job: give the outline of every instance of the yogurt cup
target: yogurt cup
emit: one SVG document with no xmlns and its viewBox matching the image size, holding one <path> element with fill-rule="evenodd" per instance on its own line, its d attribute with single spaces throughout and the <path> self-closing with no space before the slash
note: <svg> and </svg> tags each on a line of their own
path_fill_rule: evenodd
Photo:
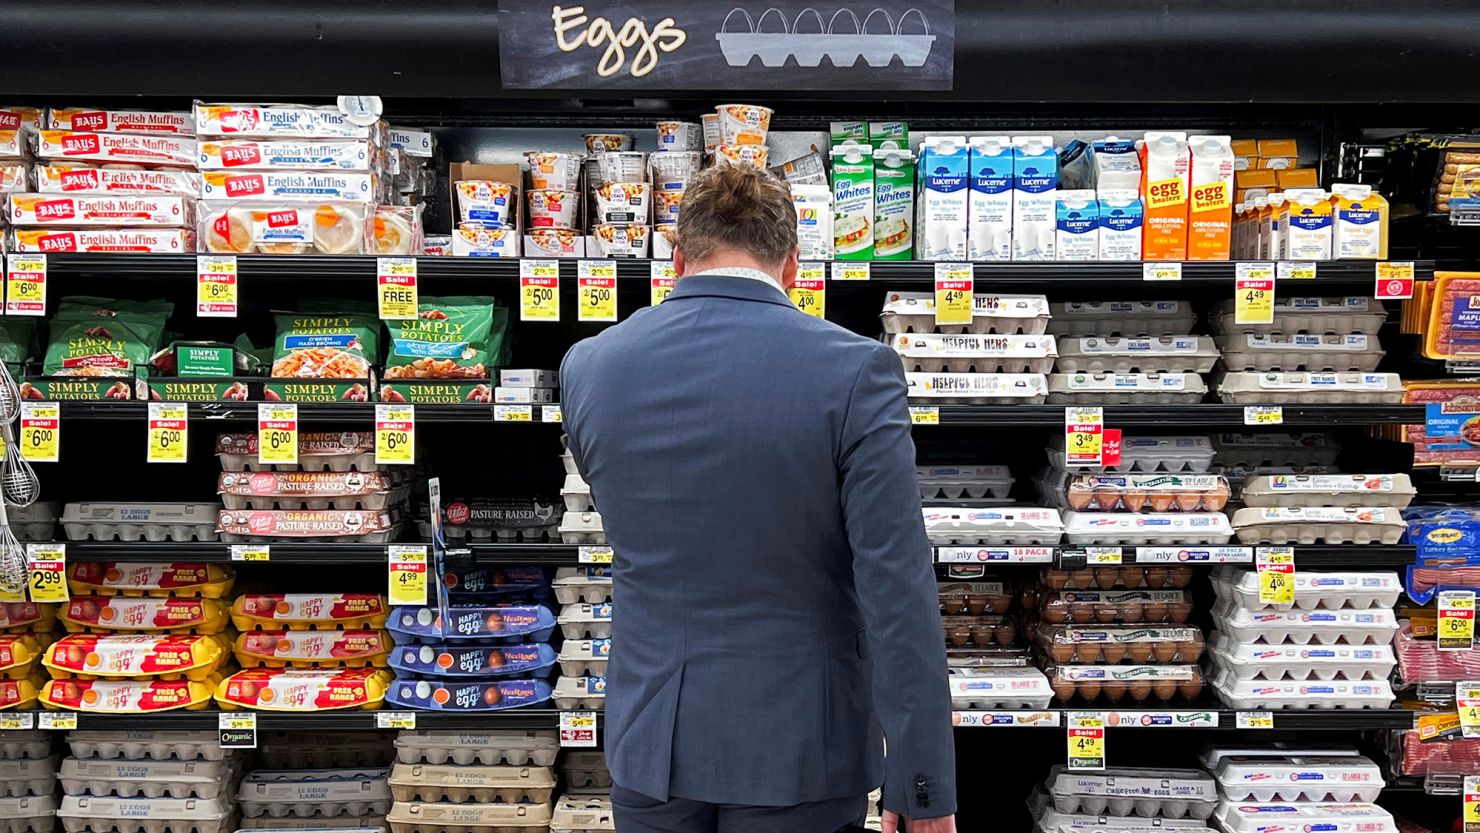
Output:
<svg viewBox="0 0 1480 833">
<path fill-rule="evenodd" d="M 719 117 L 720 137 L 720 145 L 764 145 L 773 111 L 769 108 L 757 105 L 735 104 L 724 104 L 716 106 L 716 111 Z"/>
<path fill-rule="evenodd" d="M 716 163 L 740 166 L 750 166 L 762 169 L 767 168 L 768 148 L 762 144 L 747 144 L 743 145 L 723 144 L 716 149 Z"/>
<path fill-rule="evenodd" d="M 531 151 L 524 154 L 529 168 L 531 189 L 552 190 L 578 191 L 581 168 L 581 157 L 574 154 L 542 151 Z"/>
<path fill-rule="evenodd" d="M 595 153 L 588 161 L 588 183 L 594 187 L 602 182 L 637 183 L 647 181 L 647 154 L 642 152 L 626 151 L 618 152 Z"/>
<path fill-rule="evenodd" d="M 644 225 L 627 225 L 600 224 L 593 226 L 590 238 L 594 241 L 600 256 L 610 258 L 639 258 L 648 256 L 649 226 Z"/>
<path fill-rule="evenodd" d="M 656 259 L 672 259 L 677 235 L 677 226 L 673 224 L 661 224 L 653 226 L 652 245 L 652 257 Z"/>
<path fill-rule="evenodd" d="M 574 228 L 576 223 L 577 209 L 579 202 L 579 194 L 575 191 L 540 189 L 528 192 L 529 207 L 528 224 L 530 228 Z"/>
<path fill-rule="evenodd" d="M 595 133 L 583 135 L 583 137 L 588 154 L 598 154 L 604 152 L 630 151 L 633 146 L 633 138 L 631 134 L 617 133 Z"/>
<path fill-rule="evenodd" d="M 674 151 L 654 154 L 649 159 L 652 180 L 656 191 L 673 190 L 682 191 L 688 183 L 700 170 L 702 157 L 698 151 Z"/>
<path fill-rule="evenodd" d="M 465 180 L 454 183 L 457 194 L 461 222 L 465 224 L 480 224 L 486 227 L 514 226 L 517 210 L 513 186 L 507 183 L 484 180 Z"/>
<path fill-rule="evenodd" d="M 656 124 L 658 151 L 700 151 L 703 147 L 703 132 L 700 123 L 676 121 L 661 121 Z"/>
<path fill-rule="evenodd" d="M 636 183 L 624 183 L 606 182 L 594 189 L 597 209 L 594 219 L 597 223 L 610 224 L 647 224 L 652 201 L 650 185 L 646 182 Z"/>
<path fill-rule="evenodd" d="M 683 190 L 660 190 L 653 193 L 654 205 L 653 219 L 656 225 L 661 229 L 664 225 L 676 223 L 684 192 Z"/>
<path fill-rule="evenodd" d="M 701 128 L 705 153 L 713 153 L 721 141 L 720 115 L 716 112 L 701 115 Z"/>
</svg>

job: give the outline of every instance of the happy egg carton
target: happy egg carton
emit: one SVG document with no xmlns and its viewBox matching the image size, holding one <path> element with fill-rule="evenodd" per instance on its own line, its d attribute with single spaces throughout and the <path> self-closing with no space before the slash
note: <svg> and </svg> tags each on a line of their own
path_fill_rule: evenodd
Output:
<svg viewBox="0 0 1480 833">
<path fill-rule="evenodd" d="M 1218 800 L 1217 786 L 1212 777 L 1199 770 L 1113 768 L 1097 772 L 1075 772 L 1056 764 L 1050 771 L 1045 786 L 1057 811 L 1068 814 L 1077 813 L 1123 817 L 1138 816 L 1143 818 L 1206 819 L 1212 815 Z"/>
<path fill-rule="evenodd" d="M 1047 376 L 1037 373 L 910 373 L 905 373 L 907 385 L 907 397 L 912 400 L 937 404 L 1042 404 L 1048 395 Z"/>
<path fill-rule="evenodd" d="M 451 763 L 463 765 L 553 766 L 560 749 L 557 734 L 550 730 L 487 732 L 473 732 L 446 730 L 407 730 L 399 733 L 394 742 L 398 762 L 405 764 L 426 763 L 436 765 Z"/>
<path fill-rule="evenodd" d="M 1259 602 L 1259 579 L 1256 571 L 1232 565 L 1220 565 L 1211 574 L 1214 592 L 1219 599 L 1228 599 L 1236 606 L 1253 610 L 1286 610 L 1390 608 L 1394 606 L 1402 592 L 1402 579 L 1396 572 L 1374 571 L 1326 571 L 1300 570 L 1294 574 L 1294 602 L 1289 604 L 1267 604 Z"/>
<path fill-rule="evenodd" d="M 587 710 L 596 711 L 603 710 L 606 693 L 606 677 L 585 676 L 581 677 L 563 676 L 557 679 L 552 695 L 557 707 L 562 710 Z"/>
<path fill-rule="evenodd" d="M 226 510 L 383 510 L 404 501 L 411 491 L 409 482 L 396 483 L 397 479 L 390 474 L 373 471 L 277 471 L 273 472 L 222 472 L 218 478 L 218 493 Z"/>
<path fill-rule="evenodd" d="M 1051 335 L 901 334 L 893 335 L 889 342 L 899 356 L 907 373 L 1002 373 L 1011 374 L 1034 373 L 1043 374 L 1052 370 L 1058 354 L 1055 338 Z"/>
<path fill-rule="evenodd" d="M 19 797 L 51 794 L 55 789 L 57 777 L 58 756 L 0 760 L 0 797 Z"/>
<path fill-rule="evenodd" d="M 304 541 L 344 543 L 384 543 L 398 538 L 402 528 L 400 507 L 385 511 L 350 509 L 302 510 L 223 510 L 218 514 L 217 525 L 221 540 L 230 543 L 292 543 Z"/>
<path fill-rule="evenodd" d="M 982 334 L 1015 334 L 1038 335 L 1045 333 L 1050 317 L 1048 301 L 1044 295 L 1019 295 L 973 294 L 973 317 L 970 324 L 938 325 L 935 316 L 935 295 L 929 292 L 889 292 L 880 315 L 883 331 L 887 334 L 907 333 Z"/>
<path fill-rule="evenodd" d="M 548 833 L 552 809 L 550 803 L 429 803 L 396 801 L 386 819 L 393 833 Z"/>
<path fill-rule="evenodd" d="M 1324 833 L 1398 833 L 1399 827 L 1387 810 L 1370 803 L 1248 803 L 1225 801 L 1217 807 L 1216 818 L 1219 828 L 1227 833 L 1267 833 L 1273 829 L 1297 831 L 1320 831 Z"/>
<path fill-rule="evenodd" d="M 397 645 L 417 643 L 435 644 L 443 642 L 477 640 L 487 642 L 547 641 L 557 625 L 557 618 L 544 605 L 508 605 L 504 606 L 451 606 L 447 608 L 447 622 L 443 622 L 437 607 L 400 606 L 393 609 L 385 623 Z"/>
<path fill-rule="evenodd" d="M 1327 544 L 1397 544 L 1407 528 L 1399 509 L 1392 507 L 1359 507 L 1317 506 L 1313 507 L 1247 507 L 1234 511 L 1232 521 L 1238 541 L 1243 544 L 1308 545 L 1320 542 Z"/>
<path fill-rule="evenodd" d="M 947 680 L 954 709 L 1046 709 L 1054 696 L 1047 677 L 1036 667 L 949 667 Z"/>
<path fill-rule="evenodd" d="M 250 818 L 259 816 L 307 818 L 380 815 L 388 811 L 392 800 L 388 784 L 389 768 L 333 768 L 329 769 L 300 769 L 254 770 L 243 778 L 238 789 L 237 800 L 243 816 Z"/>
<path fill-rule="evenodd" d="M 1293 334 L 1363 334 L 1375 337 L 1388 316 L 1381 302 L 1369 297 L 1357 296 L 1323 298 L 1299 297 L 1277 298 L 1274 303 L 1273 322 L 1268 324 L 1241 324 L 1236 322 L 1235 305 L 1231 299 L 1220 303 L 1208 320 L 1217 334 L 1264 333 Z"/>
<path fill-rule="evenodd" d="M 345 472 L 352 471 L 370 472 L 378 470 L 375 461 L 375 437 L 373 432 L 299 432 L 298 464 L 264 464 L 258 461 L 258 435 L 254 433 L 222 433 L 217 436 L 216 453 L 222 470 L 228 472 L 261 471 Z"/>
<path fill-rule="evenodd" d="M 90 758 L 163 761 L 170 760 L 187 760 L 221 761 L 230 756 L 231 752 L 220 748 L 218 732 L 212 731 L 156 730 L 93 731 L 95 730 L 71 731 L 67 736 L 67 742 L 73 756 L 80 759 Z"/>
<path fill-rule="evenodd" d="M 563 487 L 560 492 L 567 512 L 589 512 L 596 511 L 589 486 L 579 474 L 571 474 L 566 476 Z"/>
<path fill-rule="evenodd" d="M 1002 499 L 1006 499 L 1015 481 L 1008 467 L 1000 465 L 937 465 L 933 466 L 916 466 L 916 472 L 922 499 Z"/>
<path fill-rule="evenodd" d="M 1180 436 L 1170 437 L 1139 436 L 1123 438 L 1120 465 L 1101 467 L 1108 472 L 1179 472 L 1206 473 L 1216 454 L 1212 442 L 1207 436 Z M 1061 434 L 1050 438 L 1046 447 L 1046 455 L 1051 467 L 1057 470 L 1065 470 L 1065 439 Z M 1095 472 L 1095 467 L 1074 467 L 1075 472 Z"/>
<path fill-rule="evenodd" d="M 1386 680 L 1396 665 L 1396 657 L 1391 645 L 1275 645 L 1239 642 L 1226 632 L 1214 631 L 1207 653 L 1218 668 L 1239 681 L 1344 681 Z"/>
<path fill-rule="evenodd" d="M 1242 405 L 1259 404 L 1397 404 L 1402 401 L 1405 389 L 1398 374 L 1353 372 L 1323 373 L 1270 371 L 1266 372 L 1227 372 L 1217 384 L 1218 397 L 1225 403 Z"/>
<path fill-rule="evenodd" d="M 43 795 L 19 797 L 0 797 L 0 830 L 4 833 L 52 833 L 55 827 L 57 805 L 55 796 L 49 793 Z"/>
<path fill-rule="evenodd" d="M 1083 512 L 1069 511 L 1064 514 L 1065 539 L 1071 544 L 1140 545 L 1225 544 L 1234 533 L 1225 514 L 1218 512 L 1159 512 L 1142 513 L 1120 512 Z"/>
<path fill-rule="evenodd" d="M 400 675 L 450 679 L 504 676 L 547 676 L 553 672 L 558 655 L 553 647 L 544 643 L 510 644 L 489 646 L 454 643 L 424 643 L 397 646 L 389 655 L 389 667 Z"/>
<path fill-rule="evenodd" d="M 65 794 L 76 795 L 187 799 L 192 798 L 213 800 L 222 796 L 224 787 L 228 791 L 235 772 L 234 762 L 197 760 L 152 760 L 143 762 L 108 759 L 68 757 L 62 761 L 57 776 Z"/>
<path fill-rule="evenodd" d="M 1349 507 L 1391 507 L 1402 510 L 1410 504 L 1416 492 L 1409 475 L 1405 473 L 1387 474 L 1264 475 L 1253 475 L 1246 479 L 1241 494 L 1244 504 L 1250 507 L 1315 507 L 1326 506 Z"/>
<path fill-rule="evenodd" d="M 1287 611 L 1255 611 L 1232 605 L 1227 600 L 1221 600 L 1214 607 L 1213 618 L 1217 627 L 1239 642 L 1272 645 L 1360 645 L 1389 644 L 1398 627 L 1395 613 L 1390 609 Z"/>
<path fill-rule="evenodd" d="M 611 623 L 613 612 L 613 604 L 604 602 L 597 604 L 580 603 L 562 606 L 557 620 L 563 635 L 567 639 L 609 639 L 611 635 Z"/>
<path fill-rule="evenodd" d="M 592 511 L 588 512 L 566 512 L 562 516 L 558 529 L 562 542 L 568 544 L 605 545 L 607 541 L 602 520 L 599 513 Z"/>
<path fill-rule="evenodd" d="M 41 759 L 48 759 L 52 753 L 52 741 L 53 733 L 40 730 L 18 730 L 0 733 L 0 761 L 7 761 Z"/>
<path fill-rule="evenodd" d="M 550 833 L 603 833 L 616 830 L 612 804 L 609 796 L 593 795 L 573 795 L 567 794 L 556 802 L 553 809 Z"/>
<path fill-rule="evenodd" d="M 538 497 L 495 498 L 480 497 L 453 500 L 445 504 L 443 530 L 448 540 L 454 542 L 537 542 L 559 538 L 560 505 L 554 501 Z M 431 536 L 431 524 L 423 518 L 418 520 L 419 533 L 425 538 Z"/>
<path fill-rule="evenodd" d="M 1354 371 L 1373 372 L 1385 354 L 1376 337 L 1362 334 L 1261 334 L 1245 333 L 1217 337 L 1216 341 L 1225 367 L 1231 371 L 1314 371 L 1335 372 Z"/>
<path fill-rule="evenodd" d="M 534 677 L 514 679 L 466 680 L 440 680 L 398 676 L 389 687 L 386 697 L 387 702 L 401 708 L 420 710 L 455 712 L 483 712 L 500 711 L 535 705 L 548 701 L 553 693 L 550 684 L 544 679 Z"/>
<path fill-rule="evenodd" d="M 230 828 L 231 804 L 227 799 L 122 798 L 66 795 L 56 814 L 67 833 L 219 833 Z"/>
<path fill-rule="evenodd" d="M 156 502 L 148 503 L 115 503 L 84 502 L 65 504 L 61 524 L 68 540 L 181 542 L 218 540 L 216 521 L 221 505 L 213 503 Z"/>
<path fill-rule="evenodd" d="M 397 764 L 392 770 L 388 783 L 396 801 L 405 802 L 500 803 L 544 803 L 550 801 L 556 782 L 550 767 L 458 765 Z"/>
<path fill-rule="evenodd" d="M 589 640 L 566 640 L 562 643 L 558 657 L 562 676 L 570 677 L 605 677 L 610 653 L 610 639 L 591 639 Z"/>
<path fill-rule="evenodd" d="M 1368 680 L 1294 681 L 1240 680 L 1230 671 L 1223 670 L 1214 676 L 1213 689 L 1220 699 L 1231 708 L 1242 710 L 1327 709 L 1386 709 L 1396 698 L 1387 679 Z"/>
<path fill-rule="evenodd" d="M 38 502 L 26 507 L 7 506 L 7 515 L 11 531 L 23 542 L 43 542 L 52 540 L 55 536 L 58 517 L 62 511 L 62 504 L 58 502 Z"/>
<path fill-rule="evenodd" d="M 1269 755 L 1221 757 L 1211 771 L 1224 798 L 1232 802 L 1370 802 L 1376 800 L 1386 781 L 1381 770 L 1373 761 L 1358 755 L 1302 755 L 1277 752 Z"/>
<path fill-rule="evenodd" d="M 1047 331 L 1059 336 L 1125 336 L 1129 337 L 1144 336 L 1156 337 L 1188 334 L 1197 319 L 1190 303 L 1183 301 L 1164 300 L 1156 301 L 1053 302 L 1050 307 L 1052 316 Z"/>
<path fill-rule="evenodd" d="M 922 512 L 927 535 L 932 544 L 938 546 L 958 545 L 965 546 L 1040 546 L 1056 544 L 1061 540 L 1064 527 L 1057 509 L 1027 506 L 1008 506 L 1004 507 L 973 508 L 923 507 Z"/>
<path fill-rule="evenodd" d="M 597 604 L 611 601 L 613 583 L 610 567 L 564 567 L 557 570 L 554 579 L 551 583 L 557 602 L 563 605 L 582 603 Z"/>
<path fill-rule="evenodd" d="M 1079 373 L 1049 373 L 1047 402 L 1051 404 L 1185 404 L 1201 402 L 1207 392 L 1207 385 L 1200 375 L 1193 373 Z"/>
<path fill-rule="evenodd" d="M 1137 373 L 1146 374 L 1205 373 L 1210 371 L 1219 358 L 1219 352 L 1210 336 L 1169 335 L 1154 337 L 1104 337 L 1100 336 L 1066 337 L 1059 342 L 1058 373 L 1124 374 Z"/>
</svg>

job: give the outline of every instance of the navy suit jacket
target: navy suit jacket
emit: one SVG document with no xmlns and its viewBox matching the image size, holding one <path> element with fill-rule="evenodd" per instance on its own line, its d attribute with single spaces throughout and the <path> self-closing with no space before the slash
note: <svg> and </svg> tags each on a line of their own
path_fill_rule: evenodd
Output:
<svg viewBox="0 0 1480 833">
<path fill-rule="evenodd" d="M 588 483 L 615 554 L 613 640 L 606 705 L 606 760 L 617 785 L 654 797 L 775 807 L 861 794 L 884 783 L 884 807 L 921 819 L 955 813 L 954 750 L 938 592 L 923 524 L 902 364 L 891 348 L 800 312 L 774 286 L 741 277 L 697 276 L 680 280 L 665 302 L 572 347 L 562 366 L 563 410 L 570 451 Z"/>
</svg>

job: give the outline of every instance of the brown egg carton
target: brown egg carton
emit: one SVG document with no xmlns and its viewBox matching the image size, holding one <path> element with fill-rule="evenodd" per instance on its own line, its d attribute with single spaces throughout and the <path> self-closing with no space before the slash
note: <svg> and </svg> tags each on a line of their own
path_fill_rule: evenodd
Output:
<svg viewBox="0 0 1480 833">
<path fill-rule="evenodd" d="M 1204 652 L 1204 637 L 1197 628 L 1139 625 L 1111 627 L 1049 625 L 1036 629 L 1036 641 L 1043 653 L 1057 664 L 1098 664 L 1197 663 Z"/>
<path fill-rule="evenodd" d="M 1151 701 L 1194 700 L 1200 696 L 1205 681 L 1198 665 L 1181 664 L 1177 665 L 1052 665 L 1045 669 L 1058 702 L 1067 703 L 1077 698 L 1087 703 L 1102 702 L 1117 703 L 1127 699 L 1136 703 Z"/>
<path fill-rule="evenodd" d="M 956 648 L 1002 646 L 1009 645 L 1016 641 L 1018 630 L 1017 624 L 1010 618 L 1002 615 L 983 615 L 981 616 L 942 616 L 942 622 L 946 641 L 949 646 Z"/>
<path fill-rule="evenodd" d="M 942 614 L 952 616 L 964 615 L 1003 614 L 1011 608 L 1015 597 L 1015 589 L 1011 584 L 994 581 L 945 582 L 939 585 L 939 595 Z"/>
<path fill-rule="evenodd" d="M 1218 475 L 1170 473 L 1153 474 L 1073 475 L 1065 486 L 1065 500 L 1069 508 L 1078 511 L 1172 512 L 1222 511 L 1228 502 L 1230 489 L 1227 479 Z"/>
<path fill-rule="evenodd" d="M 1184 590 L 1139 590 L 1046 591 L 1037 611 L 1042 620 L 1050 624 L 1065 624 L 1162 623 L 1185 624 L 1193 612 L 1193 601 Z"/>
<path fill-rule="evenodd" d="M 1138 566 L 1128 565 L 1087 567 L 1075 570 L 1068 570 L 1046 567 L 1040 573 L 1040 581 L 1052 590 L 1074 589 L 1081 590 L 1124 588 L 1129 589 L 1145 588 L 1155 590 L 1187 587 L 1195 575 L 1192 567 L 1181 565 L 1159 566 Z"/>
</svg>

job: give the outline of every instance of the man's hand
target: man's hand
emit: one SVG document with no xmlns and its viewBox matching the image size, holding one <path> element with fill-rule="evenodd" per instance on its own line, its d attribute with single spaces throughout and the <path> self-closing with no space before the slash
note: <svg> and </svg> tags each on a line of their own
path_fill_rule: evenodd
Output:
<svg viewBox="0 0 1480 833">
<path fill-rule="evenodd" d="M 906 824 L 903 828 L 900 824 L 901 816 L 894 812 L 885 810 L 882 815 L 882 833 L 899 833 L 904 830 L 910 833 L 956 833 L 955 815 L 912 821 L 907 817 L 903 817 Z"/>
</svg>

